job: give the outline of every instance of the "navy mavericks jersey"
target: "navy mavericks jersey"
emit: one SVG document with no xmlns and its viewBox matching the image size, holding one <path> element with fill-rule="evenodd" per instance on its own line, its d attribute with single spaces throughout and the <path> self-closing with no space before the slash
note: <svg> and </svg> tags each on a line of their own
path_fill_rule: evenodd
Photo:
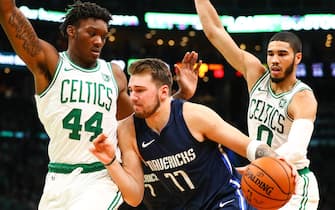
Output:
<svg viewBox="0 0 335 210">
<path fill-rule="evenodd" d="M 185 123 L 182 112 L 183 100 L 176 99 L 171 102 L 171 112 L 169 120 L 167 124 L 162 130 L 160 134 L 156 133 L 148 127 L 144 119 L 138 118 L 134 116 L 137 144 L 144 163 L 143 163 L 145 178 L 145 190 L 144 203 L 151 209 L 166 209 L 170 210 L 174 209 L 178 210 L 189 209 L 195 210 L 214 209 L 247 209 L 246 201 L 241 197 L 240 184 L 240 179 L 226 156 L 219 151 L 217 143 L 207 140 L 203 142 L 199 142 L 192 136 Z"/>
</svg>

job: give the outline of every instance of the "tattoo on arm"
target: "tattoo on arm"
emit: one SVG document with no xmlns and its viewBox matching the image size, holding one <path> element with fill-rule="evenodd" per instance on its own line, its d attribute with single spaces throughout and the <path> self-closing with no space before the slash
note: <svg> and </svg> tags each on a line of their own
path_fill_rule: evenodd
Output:
<svg viewBox="0 0 335 210">
<path fill-rule="evenodd" d="M 30 24 L 24 16 L 20 13 L 16 11 L 12 15 L 9 19 L 9 23 L 16 31 L 16 38 L 22 40 L 23 42 L 23 49 L 32 57 L 36 56 L 41 50 L 41 47 L 37 36 L 35 32 Z"/>
<path fill-rule="evenodd" d="M 262 157 L 266 156 L 277 157 L 278 155 L 277 153 L 272 150 L 269 146 L 265 144 L 262 144 L 257 147 L 255 157 L 256 159 Z"/>
</svg>

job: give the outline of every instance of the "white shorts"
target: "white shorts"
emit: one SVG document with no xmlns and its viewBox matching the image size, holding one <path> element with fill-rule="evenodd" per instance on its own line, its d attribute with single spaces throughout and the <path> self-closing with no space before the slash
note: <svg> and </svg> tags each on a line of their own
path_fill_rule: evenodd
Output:
<svg viewBox="0 0 335 210">
<path fill-rule="evenodd" d="M 74 169 L 71 173 L 62 173 L 48 172 L 46 176 L 45 184 L 42 196 L 39 205 L 39 210 L 109 210 L 116 209 L 122 204 L 123 200 L 117 186 L 110 177 L 106 169 L 90 172 L 85 172 L 82 167 Z"/>
<path fill-rule="evenodd" d="M 303 168 L 305 169 L 298 170 L 299 175 L 298 182 L 296 185 L 296 194 L 294 194 L 288 203 L 279 210 L 291 210 L 295 209 L 308 210 L 316 210 L 318 209 L 319 197 L 319 193 L 317 180 L 313 172 L 312 172 L 307 168 Z"/>
</svg>

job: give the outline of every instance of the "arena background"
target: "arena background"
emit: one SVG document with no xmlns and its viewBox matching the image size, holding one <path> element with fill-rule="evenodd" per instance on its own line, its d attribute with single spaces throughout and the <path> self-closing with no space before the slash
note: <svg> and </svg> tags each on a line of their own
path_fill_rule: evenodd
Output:
<svg viewBox="0 0 335 210">
<path fill-rule="evenodd" d="M 207 64 L 208 70 L 204 69 L 199 82 L 197 91 L 191 101 L 202 103 L 212 107 L 226 120 L 246 133 L 246 115 L 248 96 L 245 82 L 226 62 L 210 44 L 201 30 L 196 30 L 190 25 L 175 25 L 168 29 L 150 29 L 146 24 L 145 16 L 146 12 L 154 12 L 195 14 L 195 10 L 193 0 L 171 0 L 167 1 L 155 0 L 136 0 L 100 1 L 95 2 L 108 8 L 113 15 L 130 16 L 138 17 L 138 25 L 113 25 L 112 34 L 105 47 L 101 57 L 122 61 L 126 64 L 133 59 L 147 57 L 155 57 L 163 59 L 172 65 L 180 61 L 185 52 L 193 50 L 199 52 L 200 58 Z M 48 163 L 47 152 L 48 138 L 44 132 L 37 115 L 33 97 L 34 89 L 32 77 L 29 71 L 15 59 L 15 55 L 2 29 L 0 29 L 0 204 L 1 210 L 30 210 L 37 209 L 37 204 L 41 194 Z M 319 108 L 312 140 L 309 149 L 310 167 L 315 173 L 319 181 L 320 193 L 320 210 L 331 210 L 335 208 L 335 182 L 332 174 L 335 157 L 334 153 L 335 145 L 335 98 L 333 94 L 335 87 L 335 43 L 332 42 L 334 34 L 334 27 L 328 29 L 294 30 L 303 42 L 304 65 L 299 72 L 299 78 L 311 86 L 314 90 L 319 103 Z M 237 0 L 212 0 L 221 15 L 228 15 L 233 17 L 272 14 L 278 14 L 298 18 L 306 14 L 333 14 L 335 10 L 335 0 L 259 0 L 255 1 Z M 274 32 L 250 32 L 246 33 L 230 33 L 241 47 L 256 54 L 261 60 L 265 62 L 267 41 Z M 66 43 L 61 38 L 58 31 L 59 22 L 48 21 L 39 19 L 35 20 L 31 19 L 32 23 L 40 37 L 52 43 L 60 50 L 65 49 Z M 43 8 L 48 11 L 65 11 L 66 5 L 73 2 L 60 0 L 45 1 L 17 0 L 17 5 L 37 10 Z M 234 163 L 238 165 L 244 160 L 232 155 Z"/>
</svg>

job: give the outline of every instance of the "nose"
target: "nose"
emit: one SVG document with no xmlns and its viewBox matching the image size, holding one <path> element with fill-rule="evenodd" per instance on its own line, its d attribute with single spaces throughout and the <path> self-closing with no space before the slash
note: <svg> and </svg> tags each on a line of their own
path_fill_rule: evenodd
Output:
<svg viewBox="0 0 335 210">
<path fill-rule="evenodd" d="M 137 101 L 138 100 L 138 96 L 136 95 L 134 91 L 131 91 L 129 95 L 130 96 L 130 100 L 133 101 Z"/>
<path fill-rule="evenodd" d="M 95 42 L 93 42 L 94 44 L 95 45 L 100 47 L 104 45 L 105 41 L 105 39 L 100 36 L 95 36 L 93 41 Z"/>
<path fill-rule="evenodd" d="M 270 57 L 271 64 L 272 63 L 279 63 L 279 56 L 275 54 L 274 55 Z"/>
</svg>

